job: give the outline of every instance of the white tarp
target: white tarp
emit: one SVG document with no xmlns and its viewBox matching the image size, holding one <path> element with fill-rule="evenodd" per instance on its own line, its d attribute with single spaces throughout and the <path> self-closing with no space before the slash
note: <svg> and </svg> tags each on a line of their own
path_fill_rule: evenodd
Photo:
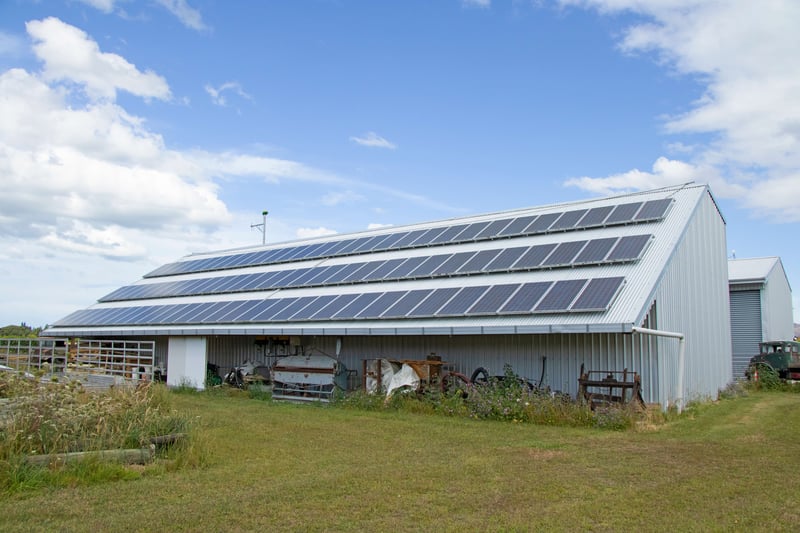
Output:
<svg viewBox="0 0 800 533">
<path fill-rule="evenodd" d="M 414 390 L 418 390 L 420 383 L 420 378 L 414 369 L 409 364 L 403 364 L 399 372 L 396 372 L 392 378 L 387 388 L 387 398 L 391 396 L 394 391 L 407 386 Z"/>
</svg>

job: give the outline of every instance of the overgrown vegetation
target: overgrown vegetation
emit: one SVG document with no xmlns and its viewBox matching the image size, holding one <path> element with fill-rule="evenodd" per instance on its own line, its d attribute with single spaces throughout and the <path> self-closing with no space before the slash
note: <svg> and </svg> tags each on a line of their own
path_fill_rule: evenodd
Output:
<svg viewBox="0 0 800 533">
<path fill-rule="evenodd" d="M 34 379 L 27 379 L 12 372 L 1 372 L 0 377 L 0 490 L 12 491 L 45 482 L 57 484 L 79 480 L 90 482 L 100 477 L 115 479 L 126 477 L 130 473 L 119 465 L 110 465 L 88 460 L 82 465 L 69 465 L 47 471 L 29 465 L 25 457 L 34 455 L 139 448 L 148 446 L 150 437 L 178 433 L 187 433 L 190 429 L 190 419 L 173 408 L 169 391 L 162 385 L 148 384 L 137 387 L 113 388 L 104 392 L 88 392 L 77 382 L 63 384 L 43 383 Z M 185 443 L 172 448 L 170 460 L 179 462 L 189 460 L 191 455 L 200 451 Z"/>
<path fill-rule="evenodd" d="M 370 410 L 387 410 L 437 414 L 475 419 L 574 427 L 593 427 L 616 430 L 632 428 L 640 421 L 646 418 L 652 419 L 654 415 L 646 412 L 639 404 L 627 404 L 609 405 L 593 411 L 586 403 L 577 402 L 567 396 L 535 388 L 515 374 L 510 366 L 505 365 L 503 378 L 490 378 L 487 382 L 445 392 L 435 388 L 420 392 L 407 391 L 396 393 L 389 397 L 357 391 L 338 398 L 335 404 L 343 407 Z"/>
</svg>

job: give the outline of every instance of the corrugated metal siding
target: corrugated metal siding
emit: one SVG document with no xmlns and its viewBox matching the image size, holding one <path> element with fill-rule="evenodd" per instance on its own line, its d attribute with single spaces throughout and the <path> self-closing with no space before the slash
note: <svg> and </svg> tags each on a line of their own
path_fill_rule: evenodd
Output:
<svg viewBox="0 0 800 533">
<path fill-rule="evenodd" d="M 731 327 L 732 339 L 732 372 L 735 379 L 742 379 L 750 358 L 759 353 L 759 343 L 763 340 L 762 336 L 761 297 L 761 291 L 757 290 L 749 291 L 735 291 L 730 294 Z"/>
<path fill-rule="evenodd" d="M 698 205 L 665 270 L 655 295 L 655 301 L 658 307 L 659 329 L 685 334 L 685 351 L 684 391 L 677 392 L 679 343 L 677 339 L 659 338 L 660 365 L 664 387 L 663 395 L 671 404 L 681 397 L 684 401 L 705 398 L 716 398 L 719 391 L 731 381 L 731 348 L 728 279 L 725 227 L 711 198 L 708 194 Z"/>
<path fill-rule="evenodd" d="M 793 314 L 791 295 L 791 289 L 780 261 L 778 260 L 768 276 L 766 282 L 762 296 L 762 320 L 763 340 L 790 340 L 794 337 Z"/>
<path fill-rule="evenodd" d="M 343 338 L 339 360 L 348 368 L 357 371 L 359 384 L 363 360 L 374 358 L 407 359 L 420 360 L 433 353 L 448 363 L 448 369 L 460 372 L 468 376 L 478 367 L 484 367 L 493 375 L 503 374 L 505 364 L 510 364 L 515 373 L 537 383 L 545 370 L 543 385 L 575 396 L 581 364 L 585 364 L 587 370 L 627 370 L 639 372 L 642 377 L 645 400 L 653 403 L 658 399 L 656 343 L 645 337 L 621 334 L 557 334 L 551 335 L 398 336 L 349 336 Z M 263 355 L 255 346 L 254 337 L 210 337 L 208 360 L 224 368 L 249 360 L 263 361 Z M 306 337 L 300 340 L 306 348 L 333 356 L 336 349 L 336 337 Z"/>
</svg>

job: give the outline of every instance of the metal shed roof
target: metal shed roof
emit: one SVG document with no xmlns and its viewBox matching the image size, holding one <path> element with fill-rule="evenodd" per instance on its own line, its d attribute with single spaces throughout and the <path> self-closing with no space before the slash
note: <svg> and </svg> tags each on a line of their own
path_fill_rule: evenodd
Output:
<svg viewBox="0 0 800 533">
<path fill-rule="evenodd" d="M 64 335 L 207 335 L 230 334 L 365 335 L 590 332 L 627 332 L 648 310 L 656 285 L 701 199 L 710 192 L 704 185 L 687 185 L 613 197 L 494 213 L 349 234 L 188 256 L 150 272 L 136 283 L 117 289 L 89 308 L 77 311 L 55 323 L 46 333 Z"/>
</svg>

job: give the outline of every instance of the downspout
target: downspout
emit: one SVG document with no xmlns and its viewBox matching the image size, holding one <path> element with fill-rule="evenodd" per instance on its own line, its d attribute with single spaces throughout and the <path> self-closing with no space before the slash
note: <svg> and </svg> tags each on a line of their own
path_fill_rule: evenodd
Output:
<svg viewBox="0 0 800 533">
<path fill-rule="evenodd" d="M 678 396 L 676 402 L 678 413 L 682 412 L 684 397 L 684 392 L 683 388 L 684 384 L 685 362 L 685 335 L 681 333 L 672 332 L 639 327 L 633 327 L 632 332 L 637 333 L 679 339 L 678 374 L 678 384 L 677 382 Z M 665 410 L 667 409 L 667 404 L 661 407 Z"/>
</svg>

